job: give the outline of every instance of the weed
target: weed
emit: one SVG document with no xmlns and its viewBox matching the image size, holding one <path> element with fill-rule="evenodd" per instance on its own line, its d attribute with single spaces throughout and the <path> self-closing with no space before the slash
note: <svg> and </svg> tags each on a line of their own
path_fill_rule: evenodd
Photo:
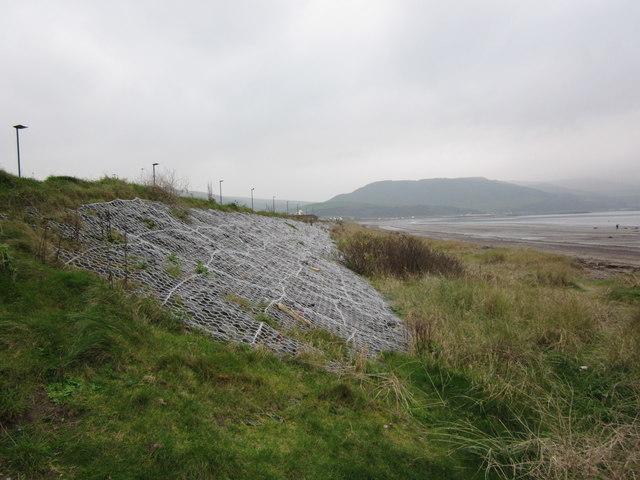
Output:
<svg viewBox="0 0 640 480">
<path fill-rule="evenodd" d="M 415 355 L 436 354 L 437 348 L 435 338 L 436 338 L 435 331 L 437 322 L 430 318 L 424 318 L 419 316 L 413 312 L 407 320 L 407 325 L 409 330 L 411 342 L 411 350 Z"/>
<path fill-rule="evenodd" d="M 245 298 L 235 294 L 231 293 L 225 293 L 224 298 L 228 301 L 233 303 L 239 306 L 244 312 L 248 312 L 252 310 L 253 306 L 251 302 Z"/>
<path fill-rule="evenodd" d="M 209 271 L 208 267 L 204 265 L 202 261 L 197 261 L 194 273 L 201 275 L 208 275 Z"/>
<path fill-rule="evenodd" d="M 276 330 L 280 330 L 282 327 L 277 321 L 263 311 L 254 316 L 254 318 L 257 322 L 261 322 L 266 324 L 270 326 L 272 328 Z"/>
<path fill-rule="evenodd" d="M 114 229 L 110 228 L 108 232 L 107 238 L 108 242 L 116 245 L 123 244 L 124 242 L 124 237 Z"/>
<path fill-rule="evenodd" d="M 149 229 L 154 230 L 158 228 L 158 225 L 152 219 L 146 218 L 141 218 L 142 221 Z"/>
<path fill-rule="evenodd" d="M 192 222 L 189 211 L 187 208 L 181 207 L 175 207 L 170 210 L 171 215 L 187 224 L 191 224 Z"/>
<path fill-rule="evenodd" d="M 179 266 L 175 265 L 172 265 L 165 268 L 165 272 L 172 278 L 178 278 L 182 273 L 182 272 Z"/>
<path fill-rule="evenodd" d="M 134 263 L 132 267 L 135 269 L 139 270 L 143 270 L 147 269 L 149 265 L 147 261 L 142 260 L 135 263 Z"/>
<path fill-rule="evenodd" d="M 48 385 L 47 390 L 48 395 L 51 401 L 58 404 L 66 403 L 67 397 L 79 391 L 83 388 L 83 384 L 79 379 L 71 377 L 67 377 L 61 382 L 55 382 Z"/>
</svg>

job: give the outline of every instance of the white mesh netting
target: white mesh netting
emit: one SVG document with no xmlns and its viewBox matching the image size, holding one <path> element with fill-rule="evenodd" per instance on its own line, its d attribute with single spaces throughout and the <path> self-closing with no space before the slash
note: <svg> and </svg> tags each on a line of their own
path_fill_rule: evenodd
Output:
<svg viewBox="0 0 640 480">
<path fill-rule="evenodd" d="M 346 340 L 352 346 L 373 353 L 388 350 L 405 350 L 407 342 L 405 325 L 392 312 L 381 295 L 363 280 L 338 262 L 339 255 L 325 227 L 286 219 L 247 214 L 191 209 L 186 217 L 165 204 L 136 199 L 85 205 L 79 208 L 76 224 L 57 224 L 63 236 L 77 239 L 83 246 L 80 251 L 61 250 L 59 254 L 68 264 L 95 271 L 104 277 L 140 283 L 190 326 L 204 330 L 216 338 L 251 345 L 260 344 L 278 352 L 296 354 L 306 347 L 286 335 L 289 328 L 322 328 Z"/>
</svg>

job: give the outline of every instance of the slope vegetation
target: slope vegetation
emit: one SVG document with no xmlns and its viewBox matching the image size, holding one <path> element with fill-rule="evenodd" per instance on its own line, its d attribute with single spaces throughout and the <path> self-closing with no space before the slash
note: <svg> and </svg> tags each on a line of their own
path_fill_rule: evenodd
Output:
<svg viewBox="0 0 640 480">
<path fill-rule="evenodd" d="M 119 195 L 157 200 L 161 192 L 111 179 L 92 182 L 56 177 L 42 183 L 0 174 L 0 478 L 315 479 L 633 478 L 640 476 L 640 279 L 636 273 L 594 279 L 569 259 L 525 250 L 482 249 L 469 245 L 411 239 L 341 225 L 332 232 L 342 255 L 387 297 L 412 332 L 409 352 L 385 352 L 369 357 L 333 333 L 292 323 L 278 331 L 293 341 L 314 346 L 294 355 L 212 339 L 207 331 L 186 328 L 184 318 L 161 306 L 162 298 L 139 295 L 141 284 L 132 278 L 69 268 L 59 251 L 72 250 L 75 239 L 65 239 L 60 225 L 70 225 L 73 238 L 75 211 L 81 203 L 109 202 Z M 154 257 L 170 275 L 215 275 L 216 261 L 188 264 L 179 251 L 169 249 Z M 183 217 L 192 204 L 168 194 L 165 226 L 198 226 L 194 211 L 191 225 Z M 94 240 L 116 246 L 128 244 L 129 232 L 105 230 Z M 251 313 L 249 297 L 227 292 L 226 300 Z M 220 205 L 203 202 L 204 218 Z M 417 256 L 425 259 L 429 269 L 415 268 Z M 254 319 L 265 324 L 278 320 L 266 315 Z M 141 232 L 156 232 L 140 219 Z"/>
<path fill-rule="evenodd" d="M 368 284 L 337 261 L 338 254 L 325 227 L 286 219 L 202 209 L 178 210 L 164 204 L 135 199 L 83 205 L 74 212 L 70 224 L 50 221 L 46 225 L 57 230 L 66 246 L 55 253 L 68 264 L 94 270 L 110 281 L 124 280 L 142 285 L 141 293 L 151 293 L 191 327 L 203 329 L 216 338 L 265 347 L 283 353 L 296 354 L 304 346 L 288 337 L 285 330 L 294 326 L 320 328 L 341 337 L 356 349 L 365 349 L 371 353 L 393 350 L 406 351 L 406 332 L 402 323 L 390 310 L 383 298 Z"/>
</svg>

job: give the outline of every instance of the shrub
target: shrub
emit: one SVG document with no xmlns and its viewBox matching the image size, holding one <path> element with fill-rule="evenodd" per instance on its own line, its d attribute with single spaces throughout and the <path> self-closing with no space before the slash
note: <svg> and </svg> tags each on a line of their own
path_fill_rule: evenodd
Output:
<svg viewBox="0 0 640 480">
<path fill-rule="evenodd" d="M 428 273 L 446 275 L 458 275 L 462 273 L 462 266 L 458 260 L 441 252 L 434 251 L 422 239 L 405 235 L 383 235 L 366 232 L 358 232 L 344 239 L 339 245 L 346 265 L 357 273 L 365 275 L 387 275 L 403 277 Z"/>
</svg>

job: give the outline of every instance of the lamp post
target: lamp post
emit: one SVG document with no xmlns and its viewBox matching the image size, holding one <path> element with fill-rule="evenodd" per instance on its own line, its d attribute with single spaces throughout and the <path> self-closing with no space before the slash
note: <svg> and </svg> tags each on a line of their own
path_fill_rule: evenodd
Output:
<svg viewBox="0 0 640 480">
<path fill-rule="evenodd" d="M 254 203 L 253 192 L 255 188 L 253 186 L 251 189 L 251 209 L 254 210 Z"/>
<path fill-rule="evenodd" d="M 155 167 L 160 164 L 158 163 L 154 163 L 152 164 L 153 170 L 153 186 L 156 186 L 156 178 Z"/>
<path fill-rule="evenodd" d="M 275 196 L 273 196 L 272 201 L 272 208 L 274 214 L 275 212 Z"/>
<path fill-rule="evenodd" d="M 17 150 L 18 172 L 18 176 L 21 177 L 21 170 L 20 153 L 19 134 L 19 130 L 27 128 L 29 128 L 25 126 L 20 124 L 12 126 L 16 129 L 16 138 Z"/>
<path fill-rule="evenodd" d="M 219 180 L 219 190 L 220 202 L 221 206 L 223 202 L 222 191 L 222 184 L 224 180 Z"/>
</svg>

